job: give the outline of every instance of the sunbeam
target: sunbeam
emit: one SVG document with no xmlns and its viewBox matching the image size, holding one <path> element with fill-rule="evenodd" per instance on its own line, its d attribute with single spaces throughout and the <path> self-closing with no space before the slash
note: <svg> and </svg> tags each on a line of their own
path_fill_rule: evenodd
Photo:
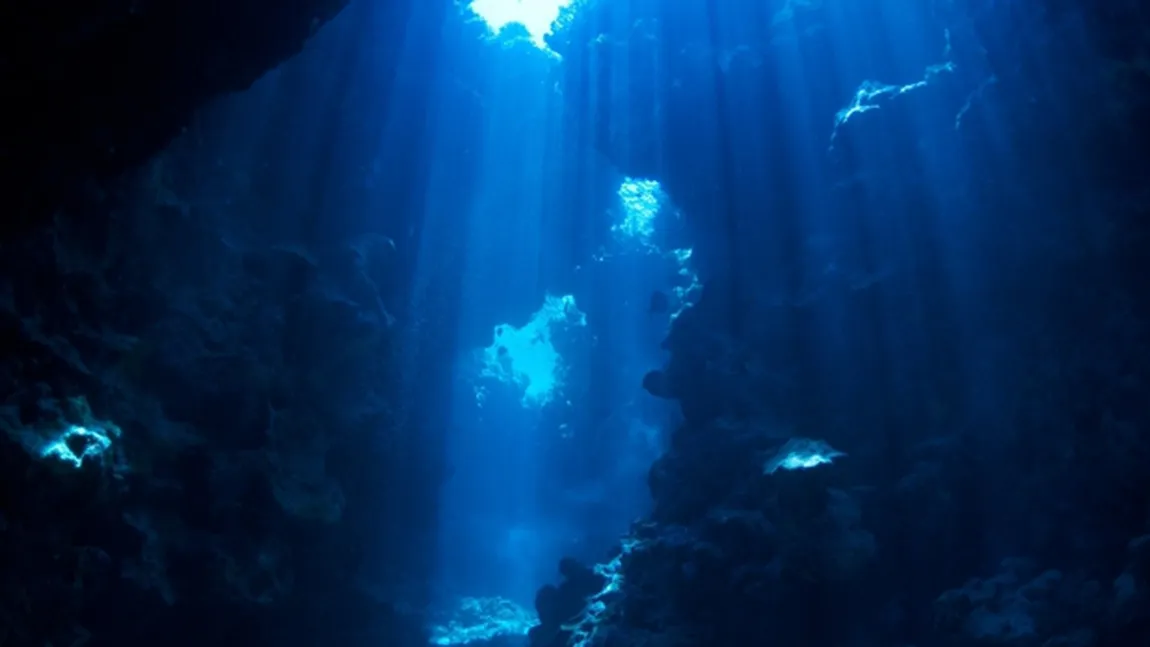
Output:
<svg viewBox="0 0 1150 647">
<path fill-rule="evenodd" d="M 311 647 L 1150 647 L 1150 265 L 1150 3 L 1125 0 L 168 0 L 9 2 L 0 10 L 0 70 L 6 93 L 0 155 L 0 647 L 244 646 Z"/>
</svg>

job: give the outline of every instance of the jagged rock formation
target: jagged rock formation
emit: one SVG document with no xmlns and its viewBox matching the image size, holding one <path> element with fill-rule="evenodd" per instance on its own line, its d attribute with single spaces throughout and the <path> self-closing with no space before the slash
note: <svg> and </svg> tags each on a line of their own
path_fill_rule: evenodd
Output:
<svg viewBox="0 0 1150 647">
<path fill-rule="evenodd" d="M 649 475 L 656 511 L 626 538 L 615 591 L 590 598 L 579 645 L 844 645 L 865 638 L 878 644 L 1121 645 L 1150 637 L 1146 613 L 1133 601 L 1145 585 L 1140 556 L 1150 518 L 1147 441 L 1150 313 L 1138 287 L 1145 282 L 1147 130 L 1137 116 L 1150 99 L 1144 60 L 1148 15 L 1138 3 L 825 1 L 764 3 L 755 17 L 745 5 L 699 3 L 669 12 L 652 3 L 597 7 L 576 16 L 554 43 L 564 58 L 566 100 L 581 108 L 593 97 L 608 103 L 570 114 L 573 122 L 627 175 L 658 178 L 702 238 L 695 251 L 706 287 L 701 301 L 676 320 L 665 344 L 671 358 L 643 381 L 650 394 L 679 401 L 686 421 Z M 815 469 L 764 474 L 763 462 L 791 436 L 823 438 L 849 457 Z M 887 31 L 864 27 L 867 15 L 904 16 L 923 45 L 889 52 Z M 809 68 L 837 39 L 850 38 L 853 56 L 831 75 Z M 845 228 L 854 241 L 821 258 L 817 250 Z M 591 88 L 595 78 L 626 79 L 626 92 Z M 707 129 L 696 114 L 730 115 L 728 121 Z M 851 22 L 859 28 L 830 35 L 826 25 Z M 951 257 L 975 259 L 958 269 L 941 264 Z M 968 284 L 944 286 L 946 276 L 966 276 Z M 1011 217 L 1019 213 L 1050 213 L 1047 219 Z M 810 213 L 836 215 L 822 226 Z M 920 139 L 901 135 L 912 121 Z"/>
<path fill-rule="evenodd" d="M 295 53 L 345 3 L 321 1 L 297 3 L 64 3 L 46 7 L 12 2 L 0 9 L 0 74 L 5 80 L 10 109 L 0 132 L 0 165 L 6 188 L 0 276 L 0 621 L 0 644 L 116 646 L 136 642 L 174 645 L 355 642 L 424 645 L 423 627 L 394 602 L 404 593 L 416 605 L 435 513 L 430 500 L 445 476 L 435 434 L 421 432 L 419 418 L 400 404 L 401 372 L 413 361 L 399 324 L 409 263 L 387 236 L 362 229 L 307 243 L 260 228 L 252 211 L 219 196 L 250 195 L 251 174 L 219 161 L 233 153 L 210 126 L 191 122 L 192 112 L 214 96 L 244 88 Z M 385 29 L 374 53 L 384 65 L 392 49 Z M 370 3 L 374 12 L 405 11 L 406 3 Z"/>
<path fill-rule="evenodd" d="M 431 467 L 435 458 L 417 459 L 425 445 L 395 406 L 398 332 L 376 286 L 396 272 L 390 240 L 365 237 L 346 247 L 323 249 L 245 245 L 228 238 L 228 224 L 181 215 L 175 205 L 131 204 L 112 194 L 98 207 L 119 214 L 102 237 L 80 225 L 55 227 L 5 248 L 2 322 L 5 348 L 13 349 L 2 367 L 4 555 L 21 557 L 6 564 L 0 605 L 9 639 L 25 645 L 49 640 L 67 645 L 73 632 L 91 633 L 95 645 L 130 634 L 170 644 L 201 644 L 216 637 L 286 635 L 324 639 L 350 632 L 399 639 L 385 627 L 390 610 L 355 588 L 369 555 L 403 546 L 402 533 L 381 534 L 378 511 L 386 509 L 413 531 L 426 526 L 417 506 L 388 506 L 389 492 L 418 498 L 422 481 L 431 493 L 441 478 Z M 94 426 L 96 420 L 119 429 L 106 451 L 93 453 L 78 466 L 42 456 L 39 450 L 70 425 Z M 140 195 L 138 182 L 167 197 L 184 192 L 157 183 L 154 167 L 124 186 L 124 196 Z M 82 399 L 88 409 L 79 416 L 68 413 L 68 398 Z"/>
<path fill-rule="evenodd" d="M 559 585 L 546 585 L 539 590 L 535 599 L 535 610 L 540 622 L 529 631 L 530 645 L 544 645 L 552 647 L 563 647 L 570 642 L 573 632 L 573 626 L 584 611 L 588 599 L 602 591 L 608 583 L 609 579 L 572 559 L 563 559 L 559 565 L 560 581 Z"/>
</svg>

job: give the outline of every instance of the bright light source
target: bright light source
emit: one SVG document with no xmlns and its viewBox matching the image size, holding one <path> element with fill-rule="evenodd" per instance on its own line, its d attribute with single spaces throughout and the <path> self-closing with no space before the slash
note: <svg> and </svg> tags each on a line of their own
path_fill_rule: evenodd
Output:
<svg viewBox="0 0 1150 647">
<path fill-rule="evenodd" d="M 461 600 L 459 606 L 445 623 L 431 627 L 432 644 L 445 647 L 466 645 L 472 643 L 492 643 L 497 639 L 512 636 L 526 636 L 532 627 L 538 624 L 538 620 L 533 613 L 508 600 L 501 598 L 479 598 L 469 597 Z"/>
<path fill-rule="evenodd" d="M 84 426 L 70 425 L 65 430 L 57 439 L 44 446 L 41 451 L 41 456 L 45 458 L 53 458 L 70 464 L 76 468 L 80 468 L 86 459 L 97 459 L 107 451 L 112 445 L 111 436 L 116 435 L 117 430 L 110 432 L 98 427 L 89 428 Z"/>
<path fill-rule="evenodd" d="M 536 312 L 526 324 L 518 328 L 507 323 L 495 326 L 493 343 L 484 349 L 482 376 L 517 385 L 523 389 L 523 404 L 540 406 L 550 402 L 563 380 L 564 366 L 563 359 L 553 343 L 554 325 L 584 326 L 586 322 L 584 314 L 578 310 L 573 295 L 558 297 L 548 295 L 542 308 Z"/>
<path fill-rule="evenodd" d="M 612 228 L 617 235 L 636 240 L 643 244 L 649 244 L 655 232 L 655 223 L 663 202 L 663 193 L 659 182 L 654 180 L 625 178 L 617 192 L 623 207 L 622 217 Z"/>
<path fill-rule="evenodd" d="M 553 25 L 559 17 L 562 10 L 572 4 L 575 0 L 472 0 L 468 8 L 486 23 L 492 33 L 498 35 L 507 25 L 518 24 L 525 28 L 533 44 L 540 49 L 547 50 L 546 37 L 552 33 Z"/>
</svg>

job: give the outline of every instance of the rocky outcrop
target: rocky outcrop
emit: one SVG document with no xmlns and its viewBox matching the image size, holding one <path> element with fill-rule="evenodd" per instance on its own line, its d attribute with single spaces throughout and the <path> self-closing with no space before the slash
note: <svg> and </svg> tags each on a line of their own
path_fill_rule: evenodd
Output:
<svg viewBox="0 0 1150 647">
<path fill-rule="evenodd" d="M 575 107 L 596 99 L 596 109 L 570 114 L 590 140 L 628 175 L 658 178 L 699 236 L 696 253 L 705 288 L 701 300 L 675 320 L 665 344 L 670 358 L 642 381 L 649 394 L 679 402 L 685 420 L 649 477 L 656 510 L 625 538 L 612 583 L 587 600 L 579 645 L 835 645 L 872 641 L 876 644 L 1118 645 L 1150 635 L 1133 602 L 1142 586 L 1132 567 L 1148 523 L 1150 482 L 1136 466 L 1150 455 L 1145 435 L 1149 313 L 1139 287 L 1146 274 L 1145 126 L 1130 112 L 1150 100 L 1143 64 L 1147 16 L 1136 3 L 856 2 L 768 2 L 754 19 L 721 3 L 700 3 L 671 12 L 650 3 L 631 7 L 625 17 L 604 5 L 575 16 L 554 42 L 564 57 L 565 97 Z M 827 461 L 795 459 L 792 471 L 763 468 L 794 437 L 821 439 L 846 456 Z M 897 17 L 916 42 L 891 55 L 889 25 L 866 22 L 874 16 Z M 593 80 L 625 79 L 626 90 L 607 91 Z M 722 115 L 711 128 L 698 114 Z"/>
<path fill-rule="evenodd" d="M 0 642 L 9 645 L 114 645 L 143 640 L 173 646 L 271 641 L 310 644 L 363 641 L 422 646 L 428 638 L 412 611 L 425 597 L 426 549 L 435 521 L 434 496 L 446 475 L 436 433 L 425 432 L 411 395 L 430 371 L 416 362 L 420 341 L 400 323 L 411 260 L 377 229 L 330 226 L 322 236 L 300 236 L 272 195 L 253 200 L 252 178 L 275 187 L 278 168 L 242 166 L 227 135 L 200 109 L 213 97 L 243 89 L 299 51 L 345 2 L 298 3 L 63 3 L 47 9 L 21 2 L 0 8 L 0 69 L 11 101 L 0 135 L 0 167 L 6 187 L 0 266 L 0 466 Z M 358 22 L 375 26 L 372 60 L 385 68 L 396 49 L 390 29 L 406 29 L 407 2 L 360 3 Z M 303 79 L 314 70 L 305 64 L 290 72 Z"/>
<path fill-rule="evenodd" d="M 85 635 L 93 645 L 120 644 L 131 635 L 173 645 L 282 635 L 328 640 L 335 636 L 376 634 L 384 641 L 419 640 L 419 627 L 387 603 L 373 600 L 360 573 L 379 552 L 399 551 L 427 529 L 431 501 L 417 501 L 441 482 L 435 450 L 419 438 L 397 401 L 400 333 L 378 286 L 398 271 L 391 240 L 366 235 L 345 245 L 314 249 L 242 242 L 221 222 L 161 180 L 164 157 L 92 206 L 115 217 L 102 232 L 83 225 L 99 219 L 74 219 L 5 247 L 0 322 L 8 352 L 0 371 L 3 388 L 3 554 L 21 559 L 4 567 L 0 609 L 10 644 L 69 644 Z M 410 533 L 386 531 L 379 522 L 380 506 Z M 69 440 L 79 428 L 100 435 L 97 441 Z M 401 489 L 420 504 L 387 501 Z M 403 586 L 401 572 L 390 583 Z"/>
<path fill-rule="evenodd" d="M 565 625 L 571 644 L 741 645 L 749 641 L 785 645 L 839 645 L 862 636 L 895 643 L 960 645 L 1099 646 L 1142 640 L 1150 629 L 1141 601 L 1145 593 L 1145 536 L 1123 539 L 1120 517 L 1108 510 L 1109 527 L 1086 526 L 1088 511 L 1061 504 L 1076 516 L 1047 516 L 1054 477 L 1104 478 L 1088 466 L 1070 472 L 1056 462 L 1036 467 L 1024 477 L 1035 481 L 1019 494 L 997 498 L 1005 514 L 1018 515 L 1014 505 L 1030 505 L 1029 524 L 1058 524 L 1059 533 L 1076 532 L 1077 550 L 1033 527 L 1020 539 L 1015 520 L 998 521 L 977 491 L 979 478 L 997 483 L 991 456 L 972 456 L 966 440 L 935 438 L 901 450 L 897 479 L 885 482 L 869 438 L 849 430 L 829 431 L 830 443 L 792 438 L 801 422 L 787 424 L 752 407 L 756 399 L 778 397 L 769 379 L 728 371 L 721 355 L 692 372 L 675 369 L 676 358 L 695 354 L 674 344 L 665 374 L 677 376 L 666 391 L 681 399 L 689 420 L 674 432 L 671 449 L 651 468 L 649 483 L 656 507 L 648 518 L 632 527 L 615 559 L 594 569 L 604 578 L 599 589 L 586 597 L 582 611 Z M 1004 537 L 1043 556 L 1039 559 L 1004 559 L 997 574 L 983 578 L 977 569 Z M 672 335 L 678 345 L 715 337 L 714 330 L 690 328 L 698 319 L 685 316 L 676 321 Z M 726 385 L 727 398 L 707 416 L 689 404 L 717 382 Z M 1111 489 L 1114 506 L 1128 505 L 1127 494 Z M 695 310 L 713 307 L 705 294 Z M 533 645 L 554 645 L 537 635 Z M 804 421 L 800 408 L 788 414 Z"/>
</svg>

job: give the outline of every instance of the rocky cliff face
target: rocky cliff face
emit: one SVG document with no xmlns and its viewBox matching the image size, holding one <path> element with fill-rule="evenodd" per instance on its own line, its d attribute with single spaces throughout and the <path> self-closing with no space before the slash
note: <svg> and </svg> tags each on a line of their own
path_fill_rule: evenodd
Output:
<svg viewBox="0 0 1150 647">
<path fill-rule="evenodd" d="M 534 645 L 787 645 L 901 644 L 954 645 L 1119 645 L 1146 640 L 1150 619 L 1140 608 L 1148 584 L 1144 548 L 1150 524 L 1150 484 L 1138 464 L 1147 458 L 1147 310 L 1140 286 L 1145 279 L 1147 130 L 1138 115 L 1150 99 L 1145 63 L 1149 17 L 1138 3 L 826 2 L 766 3 L 759 17 L 713 2 L 671 13 L 652 3 L 602 4 L 576 17 L 557 39 L 574 102 L 595 95 L 608 104 L 572 116 L 625 174 L 657 177 L 703 238 L 697 252 L 706 288 L 702 300 L 676 320 L 665 344 L 671 359 L 643 382 L 652 395 L 678 400 L 686 420 L 649 476 L 656 512 L 633 529 L 614 560 L 558 589 L 541 592 Z M 863 28 L 873 15 L 904 16 L 927 45 L 892 59 L 882 30 Z M 852 16 L 854 58 L 835 74 L 810 66 L 834 44 L 827 28 Z M 844 227 L 867 245 L 839 249 L 833 266 L 795 256 Z M 974 280 L 957 287 L 963 311 L 946 302 L 942 259 L 955 249 L 973 259 L 957 270 Z M 798 437 L 838 459 L 795 455 L 791 470 L 770 468 Z M 595 78 L 626 79 L 626 92 L 588 91 Z M 728 115 L 714 130 L 699 124 L 702 112 Z M 812 224 L 815 212 L 835 214 L 824 230 Z M 863 219 L 879 212 L 886 222 L 867 230 Z M 905 123 L 915 123 L 921 138 L 904 137 Z"/>
<path fill-rule="evenodd" d="M 8 645 L 109 645 L 140 641 L 179 645 L 376 640 L 395 645 L 423 644 L 422 628 L 391 602 L 402 588 L 414 602 L 435 510 L 427 503 L 444 477 L 438 448 L 409 409 L 399 407 L 400 371 L 410 366 L 413 337 L 396 322 L 407 263 L 387 236 L 364 231 L 303 246 L 253 224 L 251 205 L 227 197 L 251 194 L 251 176 L 240 173 L 225 140 L 192 114 L 215 96 L 245 88 L 296 53 L 345 3 L 323 2 L 230 2 L 7 4 L 0 12 L 0 67 L 11 109 L 0 130 L 0 162 L 6 200 L 0 267 L 0 562 L 0 643 Z M 379 24 L 404 26 L 405 3 L 375 3 Z M 393 51 L 385 30 L 374 53 L 384 59 Z"/>
</svg>

